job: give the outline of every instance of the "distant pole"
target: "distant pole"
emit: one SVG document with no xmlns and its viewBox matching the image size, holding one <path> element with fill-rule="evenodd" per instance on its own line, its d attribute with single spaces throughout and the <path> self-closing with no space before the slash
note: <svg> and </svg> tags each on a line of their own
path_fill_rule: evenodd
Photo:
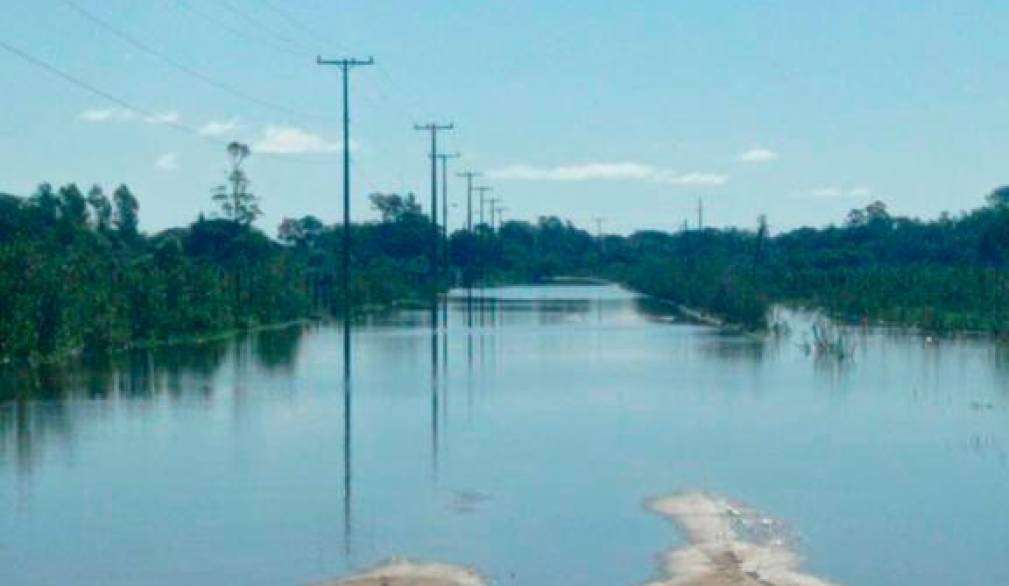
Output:
<svg viewBox="0 0 1009 586">
<path fill-rule="evenodd" d="M 422 131 L 429 131 L 431 136 L 431 148 L 429 156 L 431 163 L 431 181 L 430 212 L 432 227 L 432 234 L 430 252 L 430 277 L 433 285 L 439 273 L 438 266 L 438 239 L 437 188 L 437 161 L 438 157 L 437 142 L 438 131 L 455 129 L 452 123 L 442 125 L 433 122 L 425 125 L 414 125 L 415 130 Z"/>
<path fill-rule="evenodd" d="M 457 173 L 457 177 L 466 177 L 467 181 L 466 226 L 467 232 L 472 233 L 473 229 L 472 216 L 473 211 L 472 200 L 472 194 L 474 189 L 473 184 L 474 177 L 479 177 L 482 173 L 471 171 Z"/>
<path fill-rule="evenodd" d="M 374 59 L 370 57 L 366 59 L 347 58 L 332 60 L 327 60 L 317 57 L 317 65 L 334 65 L 340 68 L 342 76 L 343 122 L 343 222 L 341 284 L 343 300 L 343 309 L 345 321 L 349 320 L 351 307 L 350 289 L 349 285 L 350 277 L 350 248 L 351 244 L 350 231 L 350 141 L 349 118 L 349 74 L 352 67 L 374 65 Z"/>
<path fill-rule="evenodd" d="M 601 217 L 597 217 L 592 220 L 595 222 L 597 239 L 601 241 L 602 239 L 602 226 L 605 218 Z"/>
<path fill-rule="evenodd" d="M 488 198 L 488 202 L 490 210 L 490 220 L 489 224 L 492 234 L 495 230 L 495 213 L 497 208 L 497 204 L 502 201 L 501 198 Z"/>
<path fill-rule="evenodd" d="M 504 221 L 503 213 L 509 209 L 507 207 L 499 206 L 497 209 L 497 215 L 498 231 L 500 232 L 501 227 Z"/>
<path fill-rule="evenodd" d="M 698 197 L 697 210 L 697 218 L 698 230 L 703 230 L 704 225 L 703 220 L 703 199 Z"/>
<path fill-rule="evenodd" d="M 438 157 L 441 161 L 442 181 L 442 221 L 441 225 L 442 255 L 442 266 L 447 269 L 448 267 L 448 255 L 449 251 L 448 242 L 448 213 L 449 209 L 448 194 L 447 163 L 449 159 L 461 158 L 461 153 L 451 153 L 449 154 L 439 154 Z"/>
<path fill-rule="evenodd" d="M 484 210 L 486 201 L 485 196 L 486 193 L 493 190 L 493 188 L 488 186 L 478 186 L 473 188 L 479 193 L 479 225 L 484 223 L 485 214 Z"/>
<path fill-rule="evenodd" d="M 473 188 L 479 193 L 479 225 L 484 225 L 486 197 L 486 193 L 494 189 L 489 186 L 478 186 Z M 483 244 L 485 239 L 482 231 L 477 239 L 481 246 L 477 248 L 480 266 L 480 273 L 481 287 L 485 286 L 486 271 Z M 485 300 L 481 298 L 481 306 Z M 483 315 L 481 311 L 481 320 Z"/>
</svg>

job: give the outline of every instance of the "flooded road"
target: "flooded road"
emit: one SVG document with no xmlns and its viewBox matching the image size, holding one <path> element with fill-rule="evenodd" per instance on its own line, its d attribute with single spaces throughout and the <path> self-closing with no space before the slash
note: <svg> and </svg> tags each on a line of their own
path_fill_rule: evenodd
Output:
<svg viewBox="0 0 1009 586">
<path fill-rule="evenodd" d="M 339 325 L 299 326 L 250 334 L 234 340 L 118 357 L 106 365 L 3 377 L 2 393 L 11 396 L 32 387 L 35 400 L 6 401 L 0 409 L 0 584 L 305 584 L 331 581 L 398 556 L 469 567 L 493 584 L 608 586 L 643 584 L 700 584 L 675 561 L 692 551 L 735 552 L 735 542 L 778 548 L 791 558 L 742 557 L 732 571 L 767 583 L 779 569 L 822 583 L 870 586 L 985 586 L 1009 583 L 1009 452 L 1009 350 L 985 340 L 940 341 L 880 330 L 853 331 L 853 360 L 818 359 L 802 350 L 808 324 L 798 322 L 789 337 L 759 339 L 681 322 L 664 306 L 609 285 L 495 288 L 472 300 L 460 291 L 435 310 L 409 310 L 368 318 L 353 327 L 350 369 L 344 369 L 344 329 Z M 683 503 L 719 517 L 713 525 L 691 525 Z"/>
</svg>

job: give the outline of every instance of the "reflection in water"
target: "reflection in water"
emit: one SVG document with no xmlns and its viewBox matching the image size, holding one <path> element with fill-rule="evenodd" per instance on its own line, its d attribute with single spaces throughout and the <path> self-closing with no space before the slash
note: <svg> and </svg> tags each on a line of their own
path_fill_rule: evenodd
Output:
<svg viewBox="0 0 1009 586">
<path fill-rule="evenodd" d="M 439 439 L 439 369 L 440 365 L 439 356 L 439 309 L 437 296 L 433 296 L 431 302 L 430 310 L 431 314 L 430 331 L 430 356 L 431 370 L 430 381 L 431 387 L 430 408 L 431 430 L 432 468 L 434 480 L 438 478 Z"/>
<path fill-rule="evenodd" d="M 294 365 L 303 335 L 302 329 L 300 325 L 267 330 L 260 333 L 253 341 L 253 350 L 258 363 L 268 370 L 289 373 L 293 371 Z"/>
<path fill-rule="evenodd" d="M 343 353 L 343 484 L 344 545 L 346 556 L 350 556 L 352 552 L 352 411 L 352 335 L 351 318 L 347 315 L 343 321 L 342 341 Z"/>
<path fill-rule="evenodd" d="M 240 552 L 214 542 L 213 555 L 240 566 L 255 554 L 275 555 L 293 570 L 273 583 L 309 582 L 316 567 L 330 575 L 392 555 L 444 551 L 457 560 L 475 560 L 472 550 L 506 552 L 484 564 L 514 564 L 526 572 L 551 565 L 538 552 L 526 554 L 507 535 L 539 531 L 553 539 L 564 529 L 546 522 L 559 501 L 594 527 L 614 525 L 629 552 L 644 529 L 630 516 L 615 523 L 606 505 L 702 484 L 744 487 L 755 502 L 786 500 L 795 506 L 786 514 L 822 535 L 835 519 L 801 509 L 815 487 L 849 495 L 856 477 L 880 476 L 897 485 L 902 476 L 885 477 L 895 454 L 920 464 L 903 474 L 944 487 L 943 478 L 929 473 L 975 474 L 979 486 L 1006 472 L 1007 352 L 984 341 L 930 343 L 871 330 L 859 335 L 856 361 L 816 360 L 801 354 L 798 337 L 759 339 L 679 323 L 669 305 L 600 290 L 524 289 L 455 292 L 424 307 L 328 326 L 283 328 L 210 343 L 120 354 L 101 363 L 0 373 L 0 388 L 6 397 L 27 397 L 0 404 L 0 476 L 37 508 L 16 519 L 0 518 L 0 529 L 35 541 L 59 511 L 82 511 L 79 487 L 144 479 L 171 463 L 192 474 L 188 484 L 148 483 L 144 495 L 103 502 L 114 514 L 100 521 L 114 539 L 127 540 L 136 524 L 169 525 L 160 506 L 181 507 L 192 501 L 223 499 L 193 511 L 208 516 L 199 536 L 239 544 Z M 486 511 L 449 499 L 449 509 L 473 514 L 444 516 L 446 495 L 471 489 L 496 495 Z M 23 546 L 0 541 L 0 561 L 17 560 L 36 541 Z M 89 517 L 65 530 L 75 541 L 95 527 Z M 969 453 L 967 467 L 958 459 L 942 460 L 930 452 Z M 276 393 L 277 381 L 297 381 L 298 393 Z M 332 557 L 305 562 L 313 545 Z M 860 472 L 828 479 L 816 469 Z M 781 493 L 782 478 L 804 481 Z M 503 531 L 485 532 L 490 514 Z M 585 580 L 586 584 L 634 583 L 621 580 Z M 591 531 L 576 544 L 592 550 Z M 342 351 L 343 373 L 330 366 Z M 207 489 L 205 496 L 186 493 L 190 486 Z M 152 453 L 171 462 L 140 461 Z M 769 455 L 755 466 L 757 448 Z M 55 550 L 57 564 L 71 554 Z M 109 465 L 126 469 L 117 479 Z M 218 478 L 230 489 L 222 498 Z M 987 536 L 1003 535 L 986 525 Z M 750 387 L 761 393 L 732 392 Z"/>
</svg>

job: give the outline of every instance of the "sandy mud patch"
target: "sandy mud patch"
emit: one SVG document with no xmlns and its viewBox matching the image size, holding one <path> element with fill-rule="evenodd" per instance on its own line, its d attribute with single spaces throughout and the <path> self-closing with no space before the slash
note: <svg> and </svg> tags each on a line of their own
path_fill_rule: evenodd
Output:
<svg viewBox="0 0 1009 586">
<path fill-rule="evenodd" d="M 446 564 L 413 562 L 402 560 L 394 560 L 360 574 L 321 584 L 318 586 L 490 586 L 478 574 L 467 568 Z"/>
<path fill-rule="evenodd" d="M 671 520 L 682 532 L 688 542 L 687 546 L 670 552 L 664 556 L 663 570 L 667 576 L 647 586 L 836 586 L 828 581 L 799 572 L 802 560 L 789 546 L 792 540 L 786 525 L 754 510 L 718 497 L 697 492 L 690 492 L 655 500 L 648 504 L 651 510 Z"/>
</svg>

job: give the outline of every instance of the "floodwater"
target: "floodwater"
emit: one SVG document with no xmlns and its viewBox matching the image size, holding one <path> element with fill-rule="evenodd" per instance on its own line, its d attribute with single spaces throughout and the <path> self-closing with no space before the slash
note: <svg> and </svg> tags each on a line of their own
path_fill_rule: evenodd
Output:
<svg viewBox="0 0 1009 586">
<path fill-rule="evenodd" d="M 715 495 L 763 512 L 788 528 L 789 547 L 804 559 L 802 571 L 831 583 L 864 586 L 989 586 L 1009 581 L 1009 350 L 985 340 L 938 341 L 885 330 L 856 330 L 853 359 L 816 358 L 802 349 L 807 324 L 798 319 L 790 337 L 759 339 L 679 322 L 668 308 L 609 285 L 493 288 L 471 301 L 460 291 L 435 312 L 411 310 L 368 318 L 352 328 L 349 365 L 344 363 L 344 330 L 339 324 L 291 327 L 243 336 L 235 340 L 117 357 L 104 365 L 3 378 L 0 396 L 24 395 L 33 387 L 31 400 L 5 400 L 0 407 L 0 584 L 307 584 L 336 578 L 397 556 L 469 566 L 497 585 L 633 586 L 661 578 L 664 554 L 688 546 L 688 536 L 648 507 L 653 500 L 680 493 Z"/>
</svg>

